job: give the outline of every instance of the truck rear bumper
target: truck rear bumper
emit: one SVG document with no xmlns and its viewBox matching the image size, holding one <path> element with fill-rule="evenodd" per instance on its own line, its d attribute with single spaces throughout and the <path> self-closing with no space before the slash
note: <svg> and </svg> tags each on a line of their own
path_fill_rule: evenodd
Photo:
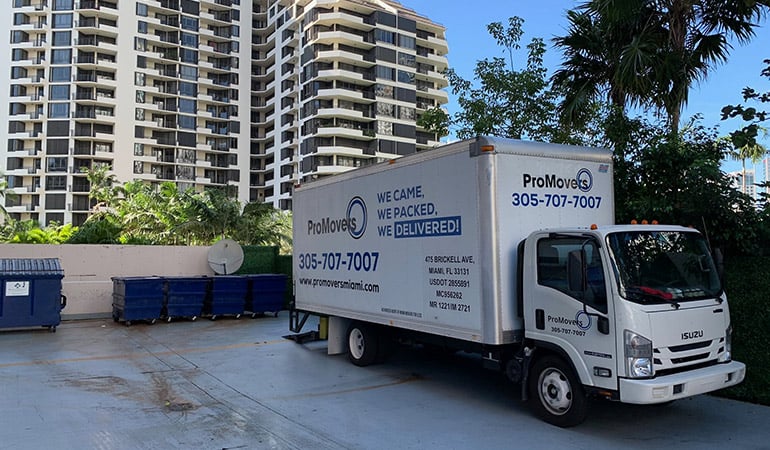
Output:
<svg viewBox="0 0 770 450">
<path fill-rule="evenodd" d="M 633 379 L 620 379 L 620 400 L 625 403 L 644 404 L 662 403 L 678 399 L 710 392 L 738 384 L 743 381 L 745 374 L 745 364 L 736 361 L 677 374 L 658 377 L 654 379 L 637 380 Z"/>
</svg>

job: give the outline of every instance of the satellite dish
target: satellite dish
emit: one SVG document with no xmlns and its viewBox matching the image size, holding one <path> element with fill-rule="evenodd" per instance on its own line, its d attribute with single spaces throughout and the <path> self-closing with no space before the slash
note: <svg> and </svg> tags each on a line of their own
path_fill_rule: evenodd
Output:
<svg viewBox="0 0 770 450">
<path fill-rule="evenodd" d="M 209 250 L 207 257 L 209 266 L 216 274 L 223 275 L 231 274 L 237 271 L 243 263 L 244 255 L 242 248 L 238 243 L 231 239 L 223 239 L 214 244 Z"/>
</svg>

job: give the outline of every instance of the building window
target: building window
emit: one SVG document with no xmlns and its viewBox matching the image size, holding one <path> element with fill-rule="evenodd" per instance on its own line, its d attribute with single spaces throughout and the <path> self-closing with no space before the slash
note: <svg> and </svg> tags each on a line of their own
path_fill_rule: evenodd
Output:
<svg viewBox="0 0 770 450">
<path fill-rule="evenodd" d="M 48 157 L 46 163 L 48 172 L 67 172 L 67 157 Z"/>
<path fill-rule="evenodd" d="M 395 98 L 394 87 L 382 84 L 377 84 L 375 87 L 375 94 L 377 97 L 390 98 Z"/>
<path fill-rule="evenodd" d="M 64 190 L 66 187 L 66 176 L 46 176 L 46 190 Z"/>
<path fill-rule="evenodd" d="M 69 103 L 49 103 L 49 118 L 67 118 L 69 115 L 70 106 Z"/>
<path fill-rule="evenodd" d="M 415 67 L 416 65 L 416 59 L 415 55 L 399 52 L 398 55 L 398 64 L 411 67 Z"/>
<path fill-rule="evenodd" d="M 198 62 L 198 51 L 184 48 L 180 48 L 180 58 L 182 62 L 197 64 Z"/>
<path fill-rule="evenodd" d="M 143 166 L 144 166 L 143 162 L 139 161 L 134 161 L 133 164 L 133 173 L 138 174 L 142 174 L 143 172 Z"/>
<path fill-rule="evenodd" d="M 15 61 L 22 61 L 27 59 L 28 57 L 28 52 L 22 49 L 13 49 L 12 52 L 12 60 Z"/>
<path fill-rule="evenodd" d="M 71 31 L 56 31 L 52 33 L 52 46 L 56 47 L 69 46 L 71 45 Z"/>
<path fill-rule="evenodd" d="M 395 44 L 395 32 L 386 31 L 381 29 L 375 29 L 375 40 L 381 42 L 389 43 L 390 44 Z"/>
<path fill-rule="evenodd" d="M 51 54 L 52 64 L 70 64 L 72 59 L 72 49 L 52 49 Z"/>
<path fill-rule="evenodd" d="M 71 67 L 50 67 L 50 82 L 67 82 L 71 81 Z"/>
<path fill-rule="evenodd" d="M 19 85 L 11 85 L 11 89 L 10 94 L 11 97 L 22 97 L 26 96 L 27 90 L 25 86 Z"/>
<path fill-rule="evenodd" d="M 136 12 L 137 16 L 146 17 L 148 16 L 148 7 L 146 4 L 138 3 L 136 5 Z"/>
<path fill-rule="evenodd" d="M 399 118 L 403 120 L 415 120 L 415 108 L 401 106 L 400 108 L 399 106 Z"/>
<path fill-rule="evenodd" d="M 144 154 L 144 144 L 139 143 L 135 143 L 134 146 L 134 155 L 137 156 L 143 156 Z"/>
<path fill-rule="evenodd" d="M 198 76 L 198 72 L 196 67 L 180 65 L 179 70 L 180 68 L 180 78 L 193 81 L 197 81 Z"/>
<path fill-rule="evenodd" d="M 53 14 L 53 28 L 56 29 L 68 28 L 72 28 L 72 14 L 70 13 L 68 14 Z"/>
<path fill-rule="evenodd" d="M 393 135 L 393 123 L 385 121 L 377 121 L 377 132 L 378 134 L 389 135 Z"/>
<path fill-rule="evenodd" d="M 12 33 L 11 43 L 21 43 L 28 42 L 29 40 L 29 36 L 26 32 L 18 30 L 13 30 Z"/>
<path fill-rule="evenodd" d="M 395 109 L 396 109 L 395 105 L 379 102 L 377 104 L 377 115 L 379 115 L 391 117 L 395 117 Z"/>
<path fill-rule="evenodd" d="M 140 20 L 137 23 L 137 31 L 142 34 L 147 34 L 148 30 L 148 23 Z"/>
<path fill-rule="evenodd" d="M 197 114 L 197 105 L 195 100 L 180 98 L 179 101 L 179 111 L 185 113 Z"/>
<path fill-rule="evenodd" d="M 181 27 L 182 29 L 194 31 L 198 31 L 199 27 L 198 23 L 198 19 L 196 18 L 186 16 L 182 16 L 181 19 Z"/>
<path fill-rule="evenodd" d="M 25 68 L 21 67 L 13 67 L 11 71 L 11 78 L 14 79 L 26 78 L 27 76 L 27 71 Z"/>
<path fill-rule="evenodd" d="M 178 120 L 179 128 L 195 130 L 196 126 L 196 118 L 193 116 L 179 115 Z"/>
<path fill-rule="evenodd" d="M 399 46 L 403 48 L 412 49 L 416 49 L 416 41 L 414 37 L 402 35 L 399 35 Z"/>
<path fill-rule="evenodd" d="M 376 66 L 376 78 L 384 79 L 389 80 L 395 81 L 396 70 L 392 68 L 383 66 Z"/>
<path fill-rule="evenodd" d="M 408 72 L 399 70 L 398 73 L 398 81 L 404 83 L 414 84 L 415 80 L 415 74 L 413 73 Z"/>
<path fill-rule="evenodd" d="M 138 86 L 145 86 L 145 74 L 144 74 L 140 72 L 136 72 L 135 75 L 135 85 Z"/>
<path fill-rule="evenodd" d="M 19 25 L 25 25 L 30 23 L 30 21 L 29 16 L 26 15 L 22 13 L 15 13 L 13 17 L 14 17 L 13 24 L 18 26 Z"/>
<path fill-rule="evenodd" d="M 141 104 L 145 103 L 145 92 L 140 90 L 137 90 L 136 93 L 136 102 Z"/>
<path fill-rule="evenodd" d="M 141 121 L 145 120 L 145 110 L 142 108 L 136 108 L 135 111 L 135 119 Z"/>
<path fill-rule="evenodd" d="M 187 47 L 198 48 L 198 35 L 193 34 L 189 33 L 183 32 L 180 35 L 180 44 Z"/>
<path fill-rule="evenodd" d="M 135 37 L 135 50 L 140 51 L 146 51 L 146 46 L 147 40 L 144 38 Z"/>
<path fill-rule="evenodd" d="M 192 83 L 184 82 L 179 82 L 179 94 L 184 96 L 193 97 L 197 97 L 197 88 L 196 84 Z"/>
<path fill-rule="evenodd" d="M 54 0 L 52 8 L 55 11 L 69 11 L 73 10 L 73 6 L 74 0 Z"/>
</svg>

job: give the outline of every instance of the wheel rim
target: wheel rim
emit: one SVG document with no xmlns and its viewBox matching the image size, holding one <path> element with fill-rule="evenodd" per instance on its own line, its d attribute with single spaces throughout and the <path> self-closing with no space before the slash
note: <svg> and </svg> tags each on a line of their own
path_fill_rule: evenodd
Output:
<svg viewBox="0 0 770 450">
<path fill-rule="evenodd" d="M 360 329 L 354 328 L 350 331 L 349 340 L 349 347 L 351 355 L 356 359 L 361 359 L 364 353 L 365 347 L 365 340 L 363 334 Z"/>
<path fill-rule="evenodd" d="M 539 396 L 542 404 L 551 414 L 558 415 L 566 414 L 569 410 L 572 404 L 572 398 L 573 396 L 571 386 L 565 374 L 554 368 L 550 368 L 543 371 L 539 378 Z"/>
</svg>

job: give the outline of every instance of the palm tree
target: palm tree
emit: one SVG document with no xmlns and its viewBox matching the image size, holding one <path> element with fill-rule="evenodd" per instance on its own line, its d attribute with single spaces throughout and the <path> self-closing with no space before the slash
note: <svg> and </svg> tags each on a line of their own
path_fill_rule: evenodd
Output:
<svg viewBox="0 0 770 450">
<path fill-rule="evenodd" d="M 741 192 L 747 193 L 746 184 L 746 160 L 750 159 L 753 165 L 759 162 L 767 155 L 768 149 L 763 145 L 758 143 L 756 139 L 746 140 L 741 132 L 732 132 L 729 138 L 733 145 L 734 150 L 728 155 L 735 160 L 740 160 L 742 164 Z M 755 132 L 754 138 L 756 135 L 756 131 L 763 131 L 766 136 L 768 130 L 762 127 L 754 126 Z"/>
<path fill-rule="evenodd" d="M 565 61 L 552 80 L 563 89 L 565 97 L 561 108 L 566 121 L 578 118 L 579 108 L 587 102 L 600 100 L 604 93 L 612 103 L 623 107 L 636 105 L 655 108 L 665 114 L 671 132 L 678 133 L 681 111 L 687 103 L 690 87 L 705 78 L 714 66 L 727 60 L 731 47 L 730 38 L 744 44 L 755 35 L 754 29 L 770 8 L 770 0 L 745 1 L 741 0 L 628 0 L 621 2 L 614 0 L 590 0 L 569 13 L 570 28 L 566 36 L 554 38 L 556 45 L 565 51 Z"/>
</svg>

